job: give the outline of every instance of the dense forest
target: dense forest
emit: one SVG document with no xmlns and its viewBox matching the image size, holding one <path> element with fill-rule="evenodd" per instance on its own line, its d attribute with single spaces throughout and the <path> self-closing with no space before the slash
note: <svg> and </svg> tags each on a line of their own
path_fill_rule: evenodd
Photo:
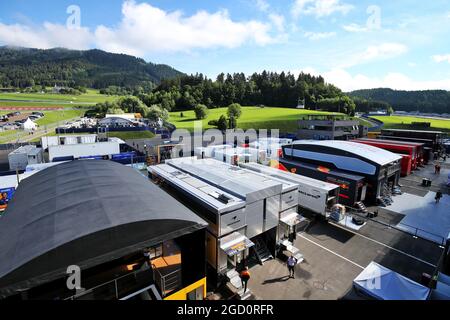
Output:
<svg viewBox="0 0 450 320">
<path fill-rule="evenodd" d="M 0 87 L 7 88 L 24 88 L 36 86 L 60 86 L 73 87 L 106 88 L 110 86 L 129 88 L 141 87 L 148 90 L 153 88 L 160 83 L 163 79 L 176 77 L 183 74 L 167 65 L 148 63 L 142 59 L 127 55 L 110 53 L 99 50 L 78 51 L 59 48 L 46 50 L 22 48 L 0 47 Z"/>
<path fill-rule="evenodd" d="M 383 101 L 390 104 L 395 110 L 402 111 L 417 111 L 431 113 L 450 113 L 450 92 L 442 90 L 410 91 L 401 91 L 384 88 L 375 89 L 359 90 L 349 93 L 349 95 L 355 99 L 360 98 L 370 101 Z"/>
<path fill-rule="evenodd" d="M 192 75 L 163 80 L 159 86 L 150 92 L 137 96 L 147 105 L 153 105 L 157 104 L 167 110 L 191 110 L 198 104 L 203 104 L 209 108 L 224 107 L 236 102 L 242 105 L 262 105 L 280 107 L 297 107 L 299 101 L 304 102 L 306 109 L 336 111 L 352 114 L 355 110 L 355 103 L 339 89 L 331 84 L 327 84 L 321 76 L 313 76 L 309 74 L 301 73 L 296 77 L 292 74 L 283 72 L 277 73 L 264 71 L 260 73 L 255 73 L 247 78 L 244 73 L 221 74 L 214 80 L 208 78 L 201 74 Z"/>
<path fill-rule="evenodd" d="M 355 102 L 336 87 L 326 83 L 322 77 L 301 73 L 297 78 L 289 73 L 276 73 L 264 71 L 260 73 L 255 73 L 247 78 L 243 73 L 227 74 L 221 74 L 214 80 L 208 78 L 201 74 L 180 76 L 176 78 L 163 80 L 159 86 L 149 91 L 136 93 L 132 96 L 128 95 L 114 102 L 98 103 L 96 108 L 88 112 L 90 116 L 96 116 L 101 117 L 108 113 L 138 112 L 151 119 L 168 119 L 168 111 L 175 111 L 194 110 L 198 118 L 203 119 L 209 108 L 227 107 L 232 108 L 240 105 L 253 106 L 289 107 L 293 108 L 297 107 L 299 102 L 304 104 L 307 109 L 341 112 L 353 115 L 355 111 Z"/>
</svg>

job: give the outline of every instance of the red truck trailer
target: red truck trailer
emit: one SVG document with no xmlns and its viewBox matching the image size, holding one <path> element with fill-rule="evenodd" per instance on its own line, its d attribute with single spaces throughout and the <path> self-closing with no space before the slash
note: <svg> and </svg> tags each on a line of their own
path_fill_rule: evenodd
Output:
<svg viewBox="0 0 450 320">
<path fill-rule="evenodd" d="M 376 147 L 401 155 L 408 155 L 410 158 L 409 164 L 409 168 L 402 166 L 401 174 L 403 175 L 409 172 L 409 174 L 412 170 L 417 168 L 419 164 L 417 161 L 416 152 L 416 147 L 414 146 L 396 144 L 390 143 L 382 142 L 377 139 L 356 139 L 351 141 L 363 144 L 370 145 Z M 403 163 L 406 159 L 402 161 L 401 165 L 406 165 L 407 162 Z"/>
<path fill-rule="evenodd" d="M 366 141 L 371 141 L 375 140 L 384 143 L 391 144 L 406 145 L 416 147 L 415 153 L 416 157 L 416 159 L 412 159 L 413 163 L 415 160 L 418 165 L 419 166 L 427 163 L 428 159 L 425 155 L 425 143 L 421 142 L 416 142 L 406 141 L 399 138 L 396 140 L 377 138 L 378 139 L 360 138 L 357 140 Z"/>
<path fill-rule="evenodd" d="M 412 165 L 412 161 L 411 156 L 402 154 L 400 154 L 398 155 L 402 157 L 401 164 L 401 176 L 404 176 L 402 177 L 409 175 L 411 172 Z"/>
</svg>

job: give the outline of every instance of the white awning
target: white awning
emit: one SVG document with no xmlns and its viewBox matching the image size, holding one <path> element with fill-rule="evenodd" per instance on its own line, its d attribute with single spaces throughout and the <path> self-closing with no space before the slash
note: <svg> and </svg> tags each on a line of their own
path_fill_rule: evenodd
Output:
<svg viewBox="0 0 450 320">
<path fill-rule="evenodd" d="M 220 240 L 220 247 L 228 256 L 232 256 L 244 250 L 253 246 L 254 246 L 254 243 L 245 236 L 237 232 L 233 232 L 233 233 L 224 237 Z"/>
<path fill-rule="evenodd" d="M 280 222 L 281 222 L 289 226 L 294 226 L 306 219 L 304 218 L 296 212 L 291 212 L 285 216 L 280 218 Z"/>
</svg>

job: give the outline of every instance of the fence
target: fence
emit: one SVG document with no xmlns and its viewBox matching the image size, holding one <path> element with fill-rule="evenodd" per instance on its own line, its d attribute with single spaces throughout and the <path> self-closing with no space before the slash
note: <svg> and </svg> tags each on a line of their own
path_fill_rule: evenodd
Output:
<svg viewBox="0 0 450 320">
<path fill-rule="evenodd" d="M 181 269 L 177 269 L 169 273 L 164 275 L 160 272 L 158 268 L 154 268 L 155 274 L 155 282 L 159 288 L 162 294 L 162 296 L 165 296 L 170 293 L 175 291 L 180 287 L 181 283 Z"/>
<path fill-rule="evenodd" d="M 364 215 L 360 212 L 351 207 L 346 207 L 346 209 L 349 214 L 354 215 L 362 219 L 366 220 L 370 220 L 374 222 L 382 225 L 388 228 L 412 235 L 413 237 L 422 239 L 423 240 L 435 243 L 441 246 L 445 246 L 446 242 L 445 238 L 437 234 L 424 230 L 420 228 L 409 225 L 401 222 L 395 225 L 376 219 L 376 217 L 370 217 L 370 214 Z M 344 222 L 344 226 L 348 228 L 353 229 L 349 225 L 349 223 L 346 219 Z"/>
<path fill-rule="evenodd" d="M 148 269 L 146 270 L 138 270 L 88 289 L 80 293 L 70 296 L 64 300 L 108 300 L 119 299 L 128 295 L 132 292 L 143 288 L 153 284 L 153 269 Z"/>
</svg>

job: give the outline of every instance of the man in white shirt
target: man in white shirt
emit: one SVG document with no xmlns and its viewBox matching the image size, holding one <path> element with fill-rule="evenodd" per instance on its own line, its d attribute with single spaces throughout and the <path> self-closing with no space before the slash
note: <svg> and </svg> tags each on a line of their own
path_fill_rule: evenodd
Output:
<svg viewBox="0 0 450 320">
<path fill-rule="evenodd" d="M 298 260 L 292 255 L 288 258 L 287 263 L 287 265 L 289 273 L 289 278 L 291 278 L 291 277 L 295 279 L 295 269 L 294 271 L 295 265 L 296 265 Z"/>
</svg>

